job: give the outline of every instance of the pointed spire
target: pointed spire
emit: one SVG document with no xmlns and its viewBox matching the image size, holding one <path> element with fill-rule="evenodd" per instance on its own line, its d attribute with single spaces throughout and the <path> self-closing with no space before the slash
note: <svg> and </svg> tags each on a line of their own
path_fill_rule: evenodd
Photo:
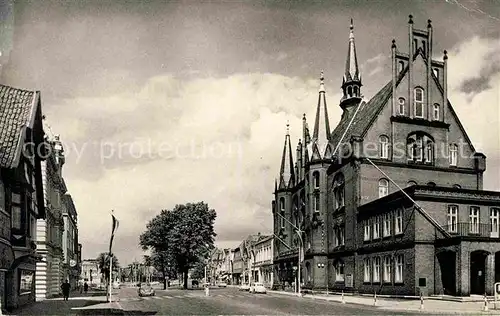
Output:
<svg viewBox="0 0 500 316">
<path fill-rule="evenodd" d="M 343 97 L 342 97 L 340 106 L 345 110 L 348 106 L 359 103 L 361 100 L 361 75 L 359 69 L 357 58 L 354 36 L 354 29 L 353 20 L 351 17 L 350 32 L 349 37 L 348 52 L 346 62 L 345 71 L 342 82 Z"/>
<path fill-rule="evenodd" d="M 313 132 L 312 143 L 309 145 L 308 152 L 311 158 L 319 159 L 323 159 L 329 143 L 330 137 L 330 129 L 329 122 L 326 99 L 326 95 L 324 85 L 324 74 L 325 73 L 321 72 L 320 79 L 320 83 L 319 96 L 316 113 L 314 128 Z"/>
<path fill-rule="evenodd" d="M 351 18 L 350 30 L 349 39 L 348 53 L 348 57 L 346 61 L 346 66 L 345 70 L 344 81 L 347 82 L 352 80 L 359 81 L 359 70 L 358 66 L 356 50 L 355 46 L 354 33 L 353 19 Z"/>
<path fill-rule="evenodd" d="M 286 126 L 287 128 L 281 163 L 280 173 L 279 188 L 282 189 L 286 189 L 292 186 L 295 178 L 295 174 L 292 150 L 289 132 L 289 123 L 287 122 Z"/>
</svg>

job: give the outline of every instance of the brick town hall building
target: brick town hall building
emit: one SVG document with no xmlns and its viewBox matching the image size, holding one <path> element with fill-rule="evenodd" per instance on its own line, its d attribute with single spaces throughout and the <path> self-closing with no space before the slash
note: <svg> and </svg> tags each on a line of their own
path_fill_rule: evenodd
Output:
<svg viewBox="0 0 500 316">
<path fill-rule="evenodd" d="M 433 60 L 433 33 L 430 19 L 426 30 L 415 29 L 411 15 L 408 23 L 409 41 L 404 41 L 409 53 L 399 51 L 394 40 L 392 44 L 392 79 L 368 102 L 362 101 L 362 83 L 357 60 L 352 24 L 349 39 L 346 67 L 342 85 L 343 96 L 340 103 L 343 113 L 338 125 L 330 131 L 324 84 L 321 78 L 314 128 L 311 135 L 304 115 L 303 122 L 303 136 L 293 154 L 289 133 L 286 134 L 279 179 L 276 184 L 272 206 L 275 238 L 274 265 L 275 284 L 293 283 L 296 279 L 299 246 L 302 250 L 301 279 L 305 288 L 384 294 L 426 295 L 443 294 L 466 296 L 472 294 L 492 294 L 494 282 L 500 281 L 500 192 L 483 191 L 483 174 L 486 168 L 486 157 L 475 150 L 447 97 L 447 56 L 445 50 L 443 61 Z M 302 230 L 302 242 L 291 223 Z"/>
</svg>

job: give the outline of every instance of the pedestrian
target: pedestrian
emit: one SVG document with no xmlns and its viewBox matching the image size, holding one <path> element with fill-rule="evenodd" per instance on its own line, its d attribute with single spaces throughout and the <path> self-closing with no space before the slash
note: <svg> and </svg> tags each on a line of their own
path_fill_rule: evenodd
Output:
<svg viewBox="0 0 500 316">
<path fill-rule="evenodd" d="M 69 294 L 71 286 L 68 279 L 62 285 L 61 287 L 62 289 L 64 300 L 66 300 L 66 302 L 69 298 Z"/>
<path fill-rule="evenodd" d="M 85 282 L 83 287 L 84 289 L 85 295 L 88 291 L 88 284 L 89 283 Z"/>
</svg>

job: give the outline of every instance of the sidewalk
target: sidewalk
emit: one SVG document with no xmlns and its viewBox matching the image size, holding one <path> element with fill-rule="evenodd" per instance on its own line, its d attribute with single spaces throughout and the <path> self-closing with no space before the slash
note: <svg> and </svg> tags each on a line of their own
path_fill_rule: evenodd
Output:
<svg viewBox="0 0 500 316">
<path fill-rule="evenodd" d="M 118 302 L 106 302 L 106 296 L 100 291 L 86 293 L 72 292 L 68 301 L 64 301 L 62 297 L 50 298 L 45 300 L 21 307 L 11 312 L 5 313 L 4 311 L 4 315 L 76 315 L 122 315 L 124 314 L 121 307 Z"/>
<path fill-rule="evenodd" d="M 373 306 L 383 310 L 402 311 L 418 311 L 423 313 L 436 314 L 479 314 L 500 315 L 500 301 L 497 310 L 494 309 L 494 303 L 490 298 L 488 301 L 488 311 L 484 311 L 484 301 L 474 297 L 460 300 L 451 298 L 437 297 L 425 297 L 423 301 L 423 309 L 421 309 L 421 300 L 415 297 L 405 297 L 393 298 L 377 296 L 376 303 L 373 296 L 349 295 L 344 295 L 343 300 L 341 294 L 304 294 L 303 299 L 312 299 L 332 301 L 341 303 L 342 299 L 346 304 L 351 304 L 367 306 Z M 269 290 L 268 293 L 272 293 L 293 296 L 298 296 L 293 292 L 275 291 Z"/>
</svg>

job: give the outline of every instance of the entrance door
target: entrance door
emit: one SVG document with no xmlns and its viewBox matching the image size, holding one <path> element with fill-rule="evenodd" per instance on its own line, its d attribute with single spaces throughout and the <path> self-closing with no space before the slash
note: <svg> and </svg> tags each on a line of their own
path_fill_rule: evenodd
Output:
<svg viewBox="0 0 500 316">
<path fill-rule="evenodd" d="M 456 253 L 452 251 L 444 251 L 438 255 L 438 261 L 440 266 L 441 272 L 441 278 L 443 289 L 444 294 L 449 295 L 456 295 Z"/>
<path fill-rule="evenodd" d="M 484 295 L 485 291 L 485 274 L 486 258 L 487 254 L 482 251 L 476 251 L 471 253 L 470 270 L 470 282 L 471 294 L 475 294 Z"/>
</svg>

